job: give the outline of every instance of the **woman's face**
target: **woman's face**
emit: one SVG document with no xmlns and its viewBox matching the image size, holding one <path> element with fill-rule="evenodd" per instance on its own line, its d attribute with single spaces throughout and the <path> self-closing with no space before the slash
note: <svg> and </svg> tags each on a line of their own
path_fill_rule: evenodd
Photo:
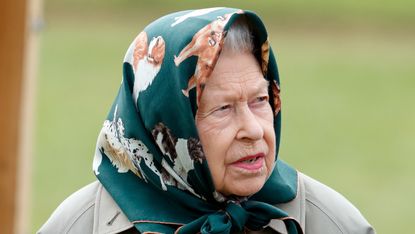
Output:
<svg viewBox="0 0 415 234">
<path fill-rule="evenodd" d="M 275 136 L 273 122 L 273 112 L 269 103 L 268 82 L 264 79 L 259 65 L 252 53 L 229 53 L 225 52 L 221 54 L 215 67 L 205 86 L 196 117 L 196 124 L 216 190 L 226 195 L 248 196 L 259 191 L 272 171 L 275 157 Z"/>
</svg>

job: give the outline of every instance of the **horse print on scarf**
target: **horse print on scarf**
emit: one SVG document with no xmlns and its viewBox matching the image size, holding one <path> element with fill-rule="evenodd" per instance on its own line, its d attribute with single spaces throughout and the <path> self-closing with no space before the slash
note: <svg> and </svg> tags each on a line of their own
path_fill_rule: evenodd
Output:
<svg viewBox="0 0 415 234">
<path fill-rule="evenodd" d="M 226 14 L 224 16 L 220 16 L 215 20 L 198 31 L 193 37 L 191 42 L 185 47 L 181 51 L 179 55 L 174 57 L 174 62 L 176 66 L 179 66 L 183 61 L 192 56 L 197 56 L 198 58 L 194 75 L 189 79 L 187 88 L 181 92 L 188 98 L 190 90 L 196 87 L 197 103 L 199 104 L 201 93 L 207 78 L 209 77 L 219 56 L 226 33 L 224 30 L 225 25 L 227 24 L 232 15 L 236 13 L 240 14 L 244 12 L 241 10 L 237 12 Z"/>
<path fill-rule="evenodd" d="M 154 79 L 160 70 L 165 53 L 165 42 L 161 36 L 153 37 L 149 45 L 147 45 L 147 33 L 143 30 L 136 38 L 134 41 L 133 64 L 134 76 L 133 99 L 137 107 L 137 100 L 140 92 L 147 89 Z"/>
</svg>

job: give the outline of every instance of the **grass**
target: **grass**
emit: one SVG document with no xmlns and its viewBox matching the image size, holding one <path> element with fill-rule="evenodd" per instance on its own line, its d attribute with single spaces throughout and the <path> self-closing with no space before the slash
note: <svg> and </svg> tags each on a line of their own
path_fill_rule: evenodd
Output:
<svg viewBox="0 0 415 234">
<path fill-rule="evenodd" d="M 268 3 L 259 0 L 254 6 L 241 3 L 243 8 L 253 9 L 261 14 L 269 28 L 274 49 L 278 54 L 278 61 L 282 83 L 283 107 L 283 131 L 280 156 L 300 170 L 320 180 L 338 190 L 353 202 L 376 228 L 379 233 L 404 233 L 411 229 L 412 214 L 410 202 L 415 195 L 415 188 L 410 186 L 415 175 L 412 168 L 415 149 L 413 142 L 415 129 L 415 110 L 413 106 L 415 81 L 414 31 L 407 31 L 407 22 L 414 22 L 414 17 L 409 14 L 405 1 L 389 2 L 371 5 L 354 1 L 341 3 L 327 2 L 320 0 L 313 6 L 307 1 Z M 99 8 L 96 1 L 88 1 L 78 7 L 72 0 L 56 2 L 50 1 L 46 3 L 46 25 L 42 37 L 37 103 L 36 151 L 33 174 L 32 232 L 38 229 L 60 202 L 71 193 L 94 179 L 91 167 L 96 138 L 100 128 L 118 88 L 121 77 L 121 65 L 123 56 L 130 42 L 145 25 L 156 17 L 170 11 L 198 7 L 188 1 L 179 3 L 152 1 L 153 7 L 145 2 L 139 7 L 128 1 L 104 1 Z M 234 0 L 227 5 L 236 5 Z"/>
<path fill-rule="evenodd" d="M 413 61 L 414 55 L 410 52 L 415 49 L 408 38 L 402 38 L 398 36 L 380 37 L 360 32 L 358 38 L 354 35 L 307 37 L 307 43 L 290 44 L 288 38 L 280 44 L 294 47 L 280 50 L 280 67 L 284 66 L 285 72 L 281 69 L 284 82 L 284 124 L 282 148 L 282 156 L 300 169 L 337 189 L 353 201 L 377 229 L 379 233 L 394 233 L 399 229 L 403 232 L 410 230 L 411 207 L 407 204 L 415 194 L 415 189 L 411 187 L 413 174 L 411 164 L 415 149 L 412 143 L 415 129 L 414 121 L 415 111 L 411 106 L 414 99 L 413 89 L 415 82 L 412 78 L 415 70 L 409 61 Z"/>
</svg>

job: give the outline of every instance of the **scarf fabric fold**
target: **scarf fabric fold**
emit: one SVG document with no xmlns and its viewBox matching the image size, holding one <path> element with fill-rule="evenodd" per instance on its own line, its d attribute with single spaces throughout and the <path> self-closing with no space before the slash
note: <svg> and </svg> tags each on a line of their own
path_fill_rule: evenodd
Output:
<svg viewBox="0 0 415 234">
<path fill-rule="evenodd" d="M 166 15 L 147 26 L 135 39 L 128 49 L 124 59 L 123 70 L 123 79 L 117 96 L 98 137 L 93 167 L 96 176 L 130 220 L 140 232 L 179 233 L 232 233 L 247 230 L 260 230 L 268 224 L 272 218 L 283 220 L 290 234 L 303 232 L 298 223 L 285 212 L 273 205 L 293 200 L 297 192 L 297 171 L 278 159 L 272 173 L 261 190 L 249 197 L 226 197 L 215 190 L 195 125 L 195 115 L 204 83 L 212 71 L 220 54 L 228 27 L 239 17 L 246 17 L 251 26 L 254 39 L 255 54 L 261 66 L 264 76 L 270 83 L 270 103 L 275 114 L 274 127 L 277 141 L 276 150 L 278 155 L 281 122 L 278 71 L 273 52 L 269 46 L 267 32 L 260 18 L 253 12 L 229 8 L 210 8 L 184 11 Z"/>
</svg>

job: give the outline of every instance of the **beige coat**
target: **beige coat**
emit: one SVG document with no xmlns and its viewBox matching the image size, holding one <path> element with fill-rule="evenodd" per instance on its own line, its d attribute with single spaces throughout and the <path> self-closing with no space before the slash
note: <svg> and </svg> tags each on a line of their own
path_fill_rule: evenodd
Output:
<svg viewBox="0 0 415 234">
<path fill-rule="evenodd" d="M 275 205 L 286 211 L 291 216 L 298 220 L 306 234 L 367 234 L 376 233 L 370 225 L 362 215 L 350 202 L 337 192 L 315 180 L 299 172 L 298 194 L 295 199 L 287 203 Z M 108 193 L 97 180 L 76 192 L 65 200 L 54 212 L 48 220 L 37 233 L 42 234 L 64 234 L 105 234 L 119 233 L 133 227 L 133 225 L 122 212 L 121 210 Z M 286 233 L 285 227 L 281 221 L 276 220 L 272 220 L 266 230 L 268 230 L 255 233 Z"/>
</svg>

